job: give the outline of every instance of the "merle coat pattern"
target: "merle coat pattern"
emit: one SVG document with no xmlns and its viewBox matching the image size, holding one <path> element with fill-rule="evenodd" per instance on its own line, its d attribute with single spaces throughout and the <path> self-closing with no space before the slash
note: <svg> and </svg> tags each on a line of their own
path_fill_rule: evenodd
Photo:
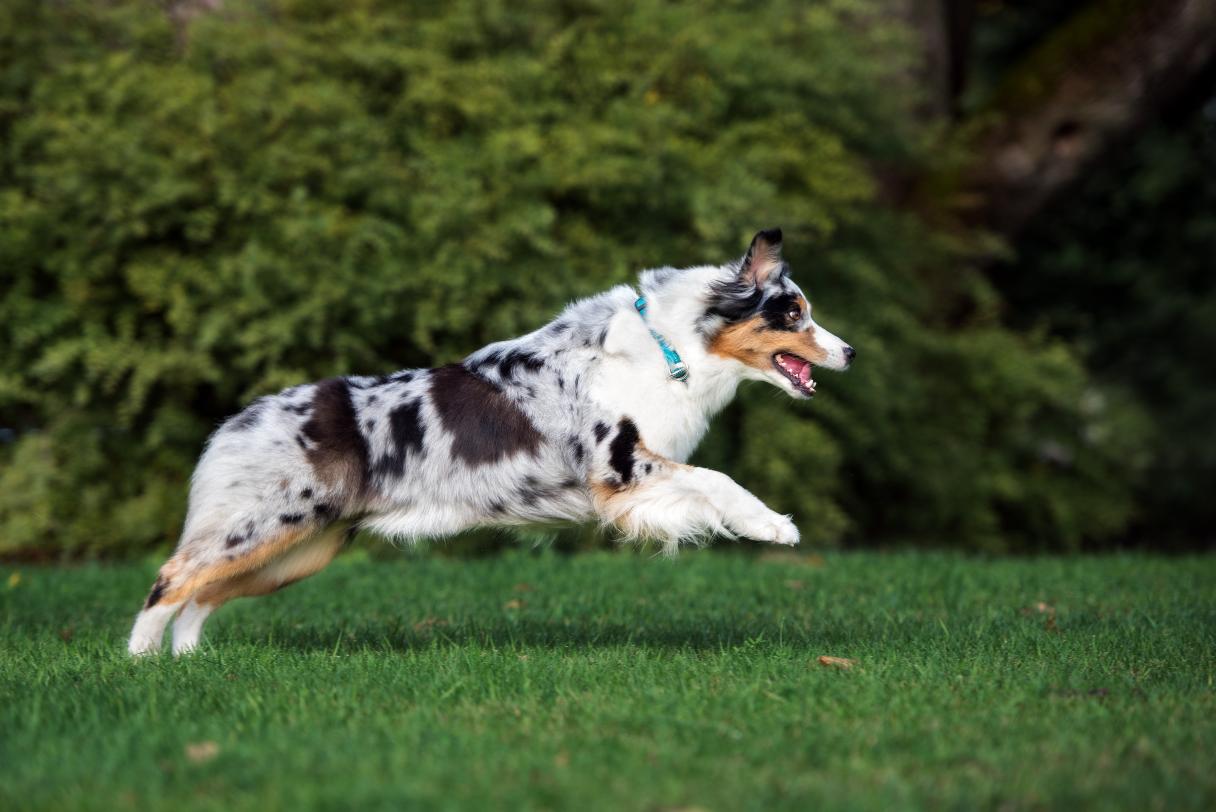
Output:
<svg viewBox="0 0 1216 812">
<path fill-rule="evenodd" d="M 782 259 L 780 230 L 757 233 L 743 260 L 724 265 L 645 271 L 636 289 L 624 285 L 569 306 L 556 320 L 526 336 L 486 346 L 458 364 L 381 376 L 332 378 L 258 399 L 215 431 L 194 473 L 185 525 L 176 552 L 162 568 L 130 635 L 129 650 L 135 655 L 159 650 L 166 625 L 176 615 L 172 643 L 175 654 L 195 648 L 209 612 L 233 597 L 266 594 L 326 567 L 356 527 L 407 541 L 448 535 L 476 526 L 598 519 L 630 538 L 657 538 L 673 551 L 680 542 L 721 534 L 796 545 L 797 527 L 722 473 L 685 464 L 715 414 L 730 401 L 742 379 L 766 380 L 798 398 L 814 394 L 813 365 L 844 370 L 855 355 L 851 347 L 813 322 L 810 306 Z M 673 380 L 650 328 L 657 330 L 680 352 L 690 371 L 686 381 Z M 646 318 L 634 308 L 639 292 L 648 299 Z"/>
</svg>

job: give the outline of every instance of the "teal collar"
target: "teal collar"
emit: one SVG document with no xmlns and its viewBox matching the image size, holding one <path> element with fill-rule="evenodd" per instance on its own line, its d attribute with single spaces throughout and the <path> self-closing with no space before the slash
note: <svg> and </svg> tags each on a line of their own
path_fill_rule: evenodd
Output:
<svg viewBox="0 0 1216 812">
<path fill-rule="evenodd" d="M 665 338 L 647 324 L 650 334 L 658 344 L 665 358 L 671 378 L 678 381 L 683 381 L 687 379 L 688 371 L 686 364 L 682 361 L 677 351 L 669 344 Z M 635 307 L 645 323 L 647 312 L 647 302 L 645 297 L 641 296 L 635 300 Z"/>
</svg>

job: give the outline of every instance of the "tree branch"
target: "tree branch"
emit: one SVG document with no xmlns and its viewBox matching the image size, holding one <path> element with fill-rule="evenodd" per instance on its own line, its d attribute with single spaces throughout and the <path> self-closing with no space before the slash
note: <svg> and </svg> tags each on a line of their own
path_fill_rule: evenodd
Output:
<svg viewBox="0 0 1216 812">
<path fill-rule="evenodd" d="M 1148 2 L 1108 1 L 1094 4 L 1067 23 L 1022 65 L 1012 71 L 1003 92 L 998 93 L 996 108 L 971 123 L 975 159 L 963 175 L 965 219 L 1013 237 L 1039 211 L 1082 173 L 1085 167 L 1191 90 L 1195 81 L 1206 77 L 1216 60 L 1216 0 L 1152 0 Z"/>
</svg>

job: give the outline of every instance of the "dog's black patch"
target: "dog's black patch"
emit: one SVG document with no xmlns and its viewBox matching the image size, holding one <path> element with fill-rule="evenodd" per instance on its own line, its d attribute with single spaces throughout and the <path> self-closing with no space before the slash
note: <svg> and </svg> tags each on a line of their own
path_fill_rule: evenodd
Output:
<svg viewBox="0 0 1216 812">
<path fill-rule="evenodd" d="M 582 443 L 577 439 L 572 437 L 569 441 L 571 450 L 574 455 L 576 462 L 581 464 L 584 460 L 585 456 L 585 449 Z"/>
<path fill-rule="evenodd" d="M 302 416 L 307 414 L 311 409 L 311 403 L 306 402 L 299 404 L 284 404 L 282 408 L 285 411 Z"/>
<path fill-rule="evenodd" d="M 224 428 L 236 431 L 243 431 L 248 430 L 256 426 L 267 404 L 267 398 L 259 398 L 251 403 L 243 410 L 231 418 L 224 424 Z"/>
<path fill-rule="evenodd" d="M 554 334 L 560 334 L 569 329 L 570 325 L 566 322 L 562 321 L 558 321 L 551 325 L 551 329 Z"/>
<path fill-rule="evenodd" d="M 597 421 L 593 428 L 597 443 L 602 442 L 608 434 L 610 430 L 608 426 L 602 422 Z"/>
<path fill-rule="evenodd" d="M 749 280 L 738 278 L 727 281 L 714 283 L 710 288 L 709 306 L 706 311 L 706 317 L 720 317 L 729 322 L 741 321 L 755 314 L 761 303 L 763 296 L 763 291 Z"/>
<path fill-rule="evenodd" d="M 499 375 L 504 379 L 512 378 L 517 367 L 521 366 L 529 372 L 536 372 L 544 366 L 544 360 L 538 356 L 526 351 L 516 350 L 507 353 L 498 364 Z"/>
<path fill-rule="evenodd" d="M 506 510 L 505 504 L 500 501 L 495 501 L 490 503 L 489 508 L 488 508 L 491 513 L 496 515 L 504 513 Z"/>
<path fill-rule="evenodd" d="M 376 422 L 374 419 L 367 419 L 364 424 L 366 431 L 370 432 L 374 429 Z"/>
<path fill-rule="evenodd" d="M 346 379 L 334 378 L 318 383 L 314 394 L 312 415 L 302 428 L 302 433 L 314 444 L 307 452 L 307 457 L 324 482 L 340 482 L 356 492 L 364 488 L 368 480 L 369 454 L 366 440 L 358 427 L 357 416 Z"/>
<path fill-rule="evenodd" d="M 298 434 L 294 437 L 297 443 L 301 449 L 308 450 L 308 446 L 302 434 Z"/>
<path fill-rule="evenodd" d="M 644 472 L 649 475 L 653 469 L 653 465 L 650 463 L 646 463 L 644 466 Z"/>
<path fill-rule="evenodd" d="M 799 306 L 799 297 L 793 293 L 784 293 L 772 297 L 764 302 L 760 312 L 769 328 L 774 330 L 797 331 L 797 323 L 791 324 L 786 318 L 786 314 L 794 307 Z"/>
<path fill-rule="evenodd" d="M 497 386 L 460 365 L 450 365 L 433 370 L 431 377 L 431 397 L 444 427 L 452 436 L 452 452 L 454 456 L 472 465 L 491 463 L 510 455 L 523 452 L 535 453 L 543 439 L 529 419 Z"/>
<path fill-rule="evenodd" d="M 300 496 L 304 499 L 309 499 L 313 496 L 313 492 L 311 488 L 304 488 L 301 492 Z"/>
<path fill-rule="evenodd" d="M 167 588 L 168 584 L 163 577 L 158 575 L 153 585 L 144 607 L 146 609 L 153 607 L 161 600 Z"/>
<path fill-rule="evenodd" d="M 373 394 L 368 397 L 366 401 L 366 405 L 374 405 L 378 400 L 378 395 Z"/>
<path fill-rule="evenodd" d="M 497 365 L 502 359 L 502 353 L 498 350 L 493 350 L 485 355 L 471 366 L 475 369 L 480 369 Z"/>
<path fill-rule="evenodd" d="M 333 507 L 327 503 L 318 502 L 313 507 L 314 515 L 320 518 L 325 518 L 330 516 L 335 512 Z"/>
<path fill-rule="evenodd" d="M 629 483 L 632 478 L 635 459 L 634 452 L 638 442 L 639 436 L 636 426 L 628 417 L 620 419 L 617 434 L 609 444 L 610 456 L 609 462 L 611 466 L 620 476 L 623 483 Z"/>
<path fill-rule="evenodd" d="M 600 332 L 597 338 L 596 342 L 599 347 L 603 347 L 606 342 L 609 330 L 608 326 L 605 326 Z"/>
<path fill-rule="evenodd" d="M 375 464 L 374 469 L 377 474 L 399 477 L 404 473 L 406 455 L 407 451 L 421 452 L 425 431 L 420 415 L 419 400 L 414 400 L 395 407 L 388 415 L 389 424 L 390 446 Z"/>
<path fill-rule="evenodd" d="M 389 379 L 394 382 L 406 383 L 411 382 L 414 378 L 414 372 L 402 371 L 393 374 Z"/>
<path fill-rule="evenodd" d="M 290 514 L 280 514 L 279 521 L 284 524 L 292 525 L 301 523 L 304 519 L 305 515 L 301 513 L 292 513 Z"/>
<path fill-rule="evenodd" d="M 229 549 L 240 545 L 248 541 L 248 536 L 234 533 L 228 536 L 225 540 L 225 547 Z"/>
</svg>

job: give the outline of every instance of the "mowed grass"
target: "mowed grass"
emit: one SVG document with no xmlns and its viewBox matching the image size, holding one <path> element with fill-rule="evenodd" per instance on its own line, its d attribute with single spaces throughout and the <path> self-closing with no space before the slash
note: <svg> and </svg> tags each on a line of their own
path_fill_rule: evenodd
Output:
<svg viewBox="0 0 1216 812">
<path fill-rule="evenodd" d="M 319 576 L 269 597 L 232 603 L 212 618 L 203 650 L 188 658 L 127 659 L 124 637 L 155 571 L 155 564 L 69 568 L 0 567 L 0 809 L 562 808 L 648 810 L 982 808 L 1212 809 L 1216 801 L 1216 558 L 1131 556 L 989 561 L 937 553 L 761 557 L 729 552 L 686 552 L 673 562 L 629 554 L 519 554 L 467 561 L 420 556 L 379 563 L 356 551 Z M 822 654 L 856 661 L 847 671 L 818 664 Z"/>
</svg>

